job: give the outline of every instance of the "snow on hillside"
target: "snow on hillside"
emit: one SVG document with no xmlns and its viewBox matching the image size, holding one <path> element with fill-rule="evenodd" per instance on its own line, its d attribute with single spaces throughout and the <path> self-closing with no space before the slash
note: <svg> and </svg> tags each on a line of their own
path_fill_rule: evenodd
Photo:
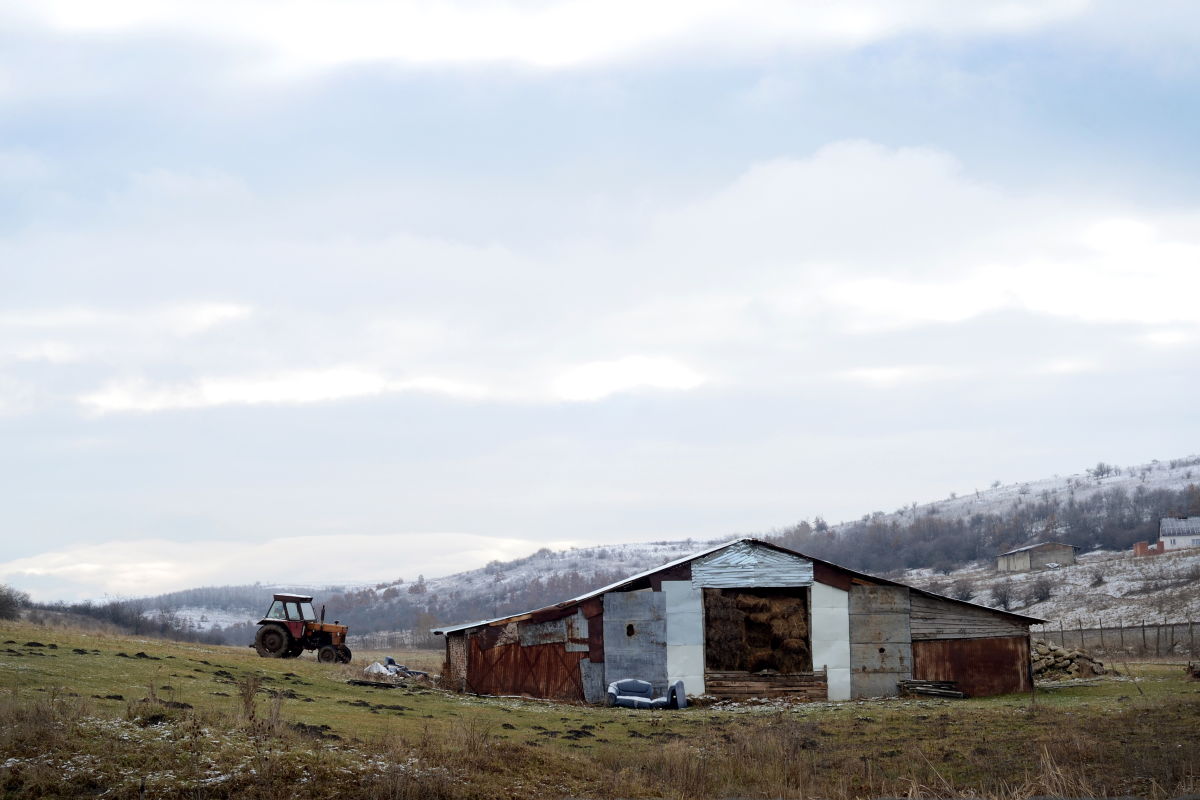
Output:
<svg viewBox="0 0 1200 800">
<path fill-rule="evenodd" d="M 216 628 L 257 621 L 262 618 L 263 610 L 241 609 L 232 610 L 218 609 L 196 606 L 176 608 L 169 613 L 156 608 L 145 612 L 145 616 L 154 617 L 167 613 L 180 622 L 178 626 L 200 631 L 207 631 Z"/>
<path fill-rule="evenodd" d="M 1180 490 L 1192 483 L 1200 483 L 1200 456 L 1194 456 L 1125 467 L 1101 464 L 1084 472 L 979 489 L 921 505 L 916 504 L 882 515 L 883 521 L 910 522 L 918 516 L 934 513 L 944 518 L 968 518 L 976 514 L 1004 514 L 1030 501 L 1057 499 L 1060 503 L 1072 498 L 1081 501 L 1101 492 L 1119 488 L 1131 494 L 1140 487 L 1148 491 L 1158 489 Z M 831 526 L 834 530 L 839 531 L 855 523 L 848 521 Z M 867 514 L 864 519 L 875 515 Z"/>
<path fill-rule="evenodd" d="M 1200 621 L 1200 548 L 1150 557 L 1135 557 L 1130 553 L 1096 551 L 1080 555 L 1075 565 L 1023 573 L 997 573 L 991 564 L 963 569 L 944 575 L 935 575 L 929 570 L 913 570 L 902 576 L 901 581 L 932 591 L 954 596 L 960 587 L 969 587 L 973 592 L 971 602 L 997 607 L 992 591 L 998 585 L 1008 581 L 1015 599 L 1011 610 L 1071 627 L 1081 624 L 1086 628 L 1095 627 L 1100 620 L 1106 626 Z M 1031 603 L 1028 597 L 1037 581 L 1049 581 L 1049 600 Z"/>
</svg>

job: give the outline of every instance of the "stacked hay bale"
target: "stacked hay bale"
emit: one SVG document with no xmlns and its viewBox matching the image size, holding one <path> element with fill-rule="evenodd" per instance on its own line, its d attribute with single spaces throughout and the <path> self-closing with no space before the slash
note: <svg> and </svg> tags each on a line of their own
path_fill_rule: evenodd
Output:
<svg viewBox="0 0 1200 800">
<path fill-rule="evenodd" d="M 1105 667 L 1104 663 L 1085 651 L 1075 648 L 1066 648 L 1047 640 L 1034 639 L 1031 656 L 1035 680 L 1057 680 L 1077 678 L 1084 678 L 1108 674 L 1116 671 Z"/>
</svg>

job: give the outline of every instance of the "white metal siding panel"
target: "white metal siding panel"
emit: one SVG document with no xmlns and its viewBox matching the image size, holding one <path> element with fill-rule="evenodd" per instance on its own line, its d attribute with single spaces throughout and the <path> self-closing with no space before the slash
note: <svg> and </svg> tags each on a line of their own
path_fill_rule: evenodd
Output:
<svg viewBox="0 0 1200 800">
<path fill-rule="evenodd" d="M 811 561 L 792 554 L 784 553 L 749 542 L 738 542 L 722 550 L 693 562 L 691 566 L 693 586 L 697 588 L 779 587 L 808 586 L 813 583 L 813 566 Z"/>
<path fill-rule="evenodd" d="M 693 586 L 690 581 L 663 581 L 661 585 L 666 611 L 667 675 L 668 681 L 683 680 L 686 693 L 694 695 L 704 694 L 704 631 L 702 590 Z"/>
<path fill-rule="evenodd" d="M 848 592 L 824 584 L 814 583 L 811 592 L 811 633 L 814 669 L 827 668 L 828 700 L 848 700 L 851 696 L 851 688 Z"/>
</svg>

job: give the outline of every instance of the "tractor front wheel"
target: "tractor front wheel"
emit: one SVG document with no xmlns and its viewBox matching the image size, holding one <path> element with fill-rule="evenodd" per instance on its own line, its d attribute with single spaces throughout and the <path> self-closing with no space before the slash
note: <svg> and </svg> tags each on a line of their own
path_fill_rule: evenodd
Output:
<svg viewBox="0 0 1200 800">
<path fill-rule="evenodd" d="M 264 625 L 256 632 L 255 647 L 259 655 L 263 657 L 281 658 L 286 657 L 292 644 L 290 635 L 285 629 L 277 625 Z"/>
<path fill-rule="evenodd" d="M 343 663 L 350 663 L 352 655 L 350 648 L 344 645 L 340 645 L 338 648 L 338 660 Z"/>
<path fill-rule="evenodd" d="M 327 645 L 320 647 L 317 653 L 317 658 L 320 663 L 333 663 L 339 660 L 339 654 L 335 647 L 331 645 Z"/>
</svg>

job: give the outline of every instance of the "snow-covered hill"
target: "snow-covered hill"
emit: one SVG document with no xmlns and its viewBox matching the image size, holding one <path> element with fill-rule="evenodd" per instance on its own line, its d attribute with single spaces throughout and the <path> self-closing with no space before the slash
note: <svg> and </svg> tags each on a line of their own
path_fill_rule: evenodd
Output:
<svg viewBox="0 0 1200 800">
<path fill-rule="evenodd" d="M 990 564 L 973 566 L 944 575 L 934 574 L 929 570 L 916 570 L 905 573 L 901 581 L 936 592 L 961 597 L 969 590 L 971 602 L 999 607 L 994 590 L 1007 584 L 1012 610 L 1072 627 L 1082 624 L 1085 628 L 1150 623 L 1176 623 L 1200 620 L 1200 548 L 1150 557 L 1136 557 L 1126 552 L 1096 551 L 1080 555 L 1075 565 L 1023 573 L 996 573 Z M 1048 599 L 1039 601 L 1035 599 L 1039 591 L 1050 594 Z"/>
<path fill-rule="evenodd" d="M 1008 484 L 995 484 L 989 487 L 923 504 L 916 504 L 888 513 L 865 514 L 863 519 L 874 517 L 886 521 L 911 521 L 920 516 L 934 514 L 944 519 L 966 519 L 976 514 L 1003 515 L 1034 501 L 1081 502 L 1103 492 L 1119 489 L 1129 494 L 1160 489 L 1178 491 L 1192 484 L 1200 484 L 1200 456 L 1193 456 L 1124 467 L 1103 463 L 1082 472 Z M 858 521 L 845 521 L 832 526 L 835 531 L 845 530 Z"/>
<path fill-rule="evenodd" d="M 582 547 L 563 551 L 542 550 L 523 558 L 408 584 L 346 585 L 309 590 L 325 598 L 362 632 L 426 627 L 430 624 L 462 622 L 523 611 L 565 599 L 702 549 L 715 542 L 690 540 Z M 1010 576 L 1016 607 L 1033 615 L 1073 622 L 1102 613 L 1131 622 L 1144 618 L 1200 618 L 1200 588 L 1184 579 L 1200 569 L 1200 556 L 1135 560 L 1117 552 L 1086 552 L 1076 566 L 1054 572 L 1051 599 L 1031 604 L 1021 602 L 1035 576 Z M 1200 481 L 1200 457 L 1190 457 L 1121 468 L 1104 464 L 1080 473 L 992 487 L 893 512 L 866 514 L 865 519 L 902 528 L 924 517 L 968 520 L 980 514 L 1003 518 L 1035 504 L 1077 507 L 1098 494 L 1120 490 L 1132 497 L 1160 490 L 1179 492 Z M 268 587 L 234 587 L 229 602 L 209 604 L 191 602 L 200 590 L 182 593 L 169 607 L 169 612 L 199 629 L 256 621 Z M 917 569 L 901 579 L 935 589 L 961 580 L 974 588 L 974 602 L 995 604 L 991 589 L 999 578 L 990 572 L 990 563 L 978 563 L 947 576 Z M 1016 535 L 1033 539 L 1054 538 L 1056 531 L 1036 524 L 1020 529 Z M 834 525 L 833 532 L 852 537 L 861 520 Z M 1153 527 L 1157 520 L 1141 519 L 1142 527 Z"/>
</svg>

